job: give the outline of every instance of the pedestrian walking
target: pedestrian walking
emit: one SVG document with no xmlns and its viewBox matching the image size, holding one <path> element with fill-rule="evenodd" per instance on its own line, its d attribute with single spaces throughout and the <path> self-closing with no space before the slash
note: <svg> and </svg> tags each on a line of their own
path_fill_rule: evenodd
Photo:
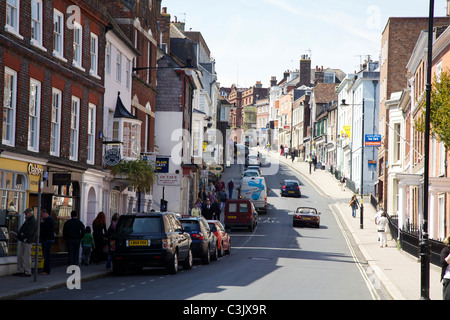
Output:
<svg viewBox="0 0 450 320">
<path fill-rule="evenodd" d="M 214 203 L 212 205 L 212 219 L 215 220 L 220 220 L 221 209 L 221 205 L 218 200 L 217 198 Z M 225 197 L 226 197 L 226 193 L 223 191 L 221 192 L 225 193 Z"/>
<path fill-rule="evenodd" d="M 383 212 L 377 222 L 378 226 L 378 231 L 379 237 L 380 247 L 387 247 L 387 231 L 386 233 L 388 221 L 386 214 L 386 213 Z"/>
<path fill-rule="evenodd" d="M 376 212 L 374 221 L 377 228 L 378 231 L 378 222 L 381 217 L 381 216 L 384 211 L 382 207 L 383 206 L 379 206 L 379 210 Z M 380 239 L 378 232 L 377 235 L 378 233 L 378 237 L 377 241 L 381 240 Z"/>
<path fill-rule="evenodd" d="M 104 251 L 104 246 L 106 245 L 105 241 L 106 231 L 107 233 L 106 224 L 106 217 L 103 211 L 100 211 L 92 223 L 92 229 L 93 233 L 92 233 L 94 240 L 95 244 L 94 249 L 92 255 L 92 262 L 96 264 L 100 264 L 102 262 L 106 260 L 106 255 Z"/>
<path fill-rule="evenodd" d="M 44 261 L 44 266 L 43 271 L 39 274 L 46 275 L 50 274 L 51 268 L 51 248 L 55 241 L 54 230 L 54 221 L 46 209 L 41 209 L 40 236 L 40 242 L 42 245 L 42 249 Z"/>
<path fill-rule="evenodd" d="M 201 209 L 199 207 L 198 203 L 194 203 L 194 207 L 191 210 L 191 216 L 192 216 L 196 217 L 201 216 Z"/>
<path fill-rule="evenodd" d="M 228 184 L 229 198 L 230 199 L 232 199 L 232 196 L 234 188 L 234 183 L 232 179 L 231 179 Z"/>
<path fill-rule="evenodd" d="M 292 162 L 294 162 L 295 156 L 295 151 L 293 148 L 291 151 L 291 156 Z"/>
<path fill-rule="evenodd" d="M 316 171 L 317 160 L 317 156 L 315 155 L 313 155 L 312 160 L 314 171 Z"/>
<path fill-rule="evenodd" d="M 110 225 L 107 231 L 106 236 L 108 243 L 108 247 L 109 249 L 109 244 L 111 240 L 111 238 L 116 228 L 119 217 L 119 215 L 120 214 L 116 213 L 112 216 Z M 108 254 L 106 263 L 106 267 L 107 269 L 111 268 L 112 257 L 108 249 Z"/>
<path fill-rule="evenodd" d="M 443 300 L 450 300 L 450 236 L 447 236 L 444 240 L 443 242 L 445 246 L 441 251 L 440 255 L 441 269 L 442 267 L 441 274 L 441 281 L 443 285 Z"/>
<path fill-rule="evenodd" d="M 285 146 L 284 151 L 285 158 L 287 159 L 289 152 L 289 147 Z"/>
<path fill-rule="evenodd" d="M 33 244 L 36 242 L 37 222 L 32 209 L 28 208 L 24 211 L 25 217 L 25 221 L 20 228 L 18 233 L 17 238 L 19 242 L 19 247 L 17 255 L 17 263 L 15 276 L 27 277 L 31 277 L 31 252 Z"/>
<path fill-rule="evenodd" d="M 213 213 L 213 208 L 209 199 L 207 199 L 206 203 L 202 208 L 202 214 L 205 218 L 206 219 L 212 219 Z"/>
<path fill-rule="evenodd" d="M 207 195 L 203 188 L 200 188 L 200 190 L 198 194 L 198 199 L 199 197 L 202 201 L 206 201 Z"/>
<path fill-rule="evenodd" d="M 344 175 L 343 174 L 340 180 L 340 186 L 342 191 L 345 191 L 345 187 L 346 179 Z"/>
<path fill-rule="evenodd" d="M 79 261 L 79 253 L 81 240 L 84 234 L 85 228 L 84 224 L 78 219 L 78 214 L 74 209 L 71 213 L 71 219 L 66 221 L 63 227 L 63 239 L 66 240 L 68 253 L 68 265 L 78 265 Z"/>
<path fill-rule="evenodd" d="M 349 206 L 351 207 L 352 211 L 352 217 L 355 218 L 356 218 L 356 211 L 359 207 L 359 203 L 356 196 L 357 195 L 353 195 L 350 201 Z"/>
<path fill-rule="evenodd" d="M 92 253 L 93 249 L 95 249 L 95 243 L 93 235 L 91 233 L 91 229 L 88 225 L 85 229 L 85 232 L 82 239 L 81 238 L 82 254 L 82 265 L 87 266 L 89 265 L 91 253 Z"/>
</svg>

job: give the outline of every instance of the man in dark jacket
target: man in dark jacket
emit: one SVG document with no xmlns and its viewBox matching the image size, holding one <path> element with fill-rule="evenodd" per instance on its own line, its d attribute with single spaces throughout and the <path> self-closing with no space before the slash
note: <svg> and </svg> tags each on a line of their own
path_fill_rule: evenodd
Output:
<svg viewBox="0 0 450 320">
<path fill-rule="evenodd" d="M 25 217 L 25 221 L 19 230 L 17 237 L 19 241 L 19 250 L 17 256 L 17 272 L 12 275 L 18 276 L 25 277 L 31 277 L 31 252 L 33 244 L 36 242 L 37 222 L 32 209 L 28 208 L 24 211 Z"/>
<path fill-rule="evenodd" d="M 214 208 L 211 203 L 209 199 L 205 202 L 207 203 L 202 207 L 202 214 L 207 220 L 212 218 L 214 212 Z"/>
<path fill-rule="evenodd" d="M 43 256 L 44 260 L 44 266 L 43 271 L 39 274 L 46 275 L 50 274 L 51 254 L 51 248 L 53 244 L 55 239 L 54 234 L 54 221 L 46 209 L 42 209 L 41 212 L 40 235 L 40 241 L 42 245 Z"/>
<path fill-rule="evenodd" d="M 68 256 L 68 265 L 78 265 L 79 259 L 79 253 L 81 240 L 84 234 L 85 227 L 83 223 L 77 218 L 78 215 L 76 211 L 71 211 L 71 219 L 65 222 L 63 229 L 63 237 L 67 244 Z"/>
</svg>

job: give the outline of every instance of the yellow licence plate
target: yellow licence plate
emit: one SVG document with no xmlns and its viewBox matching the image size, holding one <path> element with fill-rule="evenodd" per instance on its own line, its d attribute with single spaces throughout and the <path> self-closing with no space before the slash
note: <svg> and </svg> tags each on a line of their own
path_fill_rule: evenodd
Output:
<svg viewBox="0 0 450 320">
<path fill-rule="evenodd" d="M 149 240 L 129 240 L 128 245 L 131 246 L 148 246 L 149 244 Z"/>
<path fill-rule="evenodd" d="M 228 216 L 229 219 L 236 219 L 236 216 Z"/>
</svg>

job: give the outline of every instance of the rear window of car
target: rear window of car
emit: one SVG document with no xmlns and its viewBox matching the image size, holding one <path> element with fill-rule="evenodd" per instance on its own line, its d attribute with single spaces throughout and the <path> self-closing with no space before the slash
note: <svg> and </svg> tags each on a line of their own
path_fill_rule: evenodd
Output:
<svg viewBox="0 0 450 320">
<path fill-rule="evenodd" d="M 249 212 L 247 203 L 240 203 L 239 206 L 239 212 L 242 213 L 247 213 Z"/>
<path fill-rule="evenodd" d="M 187 232 L 198 231 L 198 232 L 202 231 L 200 229 L 200 225 L 199 221 L 189 220 L 181 220 L 181 225 L 182 223 L 183 229 Z"/>
<path fill-rule="evenodd" d="M 116 232 L 125 234 L 144 233 L 161 233 L 161 218 L 158 216 L 152 217 L 148 217 L 130 216 L 128 217 L 124 217 L 120 219 L 118 223 Z"/>
<path fill-rule="evenodd" d="M 289 187 L 297 187 L 298 185 L 298 183 L 297 182 L 289 181 L 287 183 L 286 181 L 286 186 Z"/>
</svg>

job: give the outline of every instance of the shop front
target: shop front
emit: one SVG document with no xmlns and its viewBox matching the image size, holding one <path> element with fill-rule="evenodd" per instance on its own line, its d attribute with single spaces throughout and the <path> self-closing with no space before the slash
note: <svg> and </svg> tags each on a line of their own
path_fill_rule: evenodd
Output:
<svg viewBox="0 0 450 320">
<path fill-rule="evenodd" d="M 15 265 L 17 261 L 18 242 L 17 237 L 18 231 L 24 220 L 23 211 L 29 207 L 33 208 L 35 214 L 37 217 L 38 185 L 39 178 L 42 174 L 44 169 L 44 163 L 29 162 L 1 157 L 0 160 L 0 275 L 8 274 L 15 271 Z"/>
</svg>

